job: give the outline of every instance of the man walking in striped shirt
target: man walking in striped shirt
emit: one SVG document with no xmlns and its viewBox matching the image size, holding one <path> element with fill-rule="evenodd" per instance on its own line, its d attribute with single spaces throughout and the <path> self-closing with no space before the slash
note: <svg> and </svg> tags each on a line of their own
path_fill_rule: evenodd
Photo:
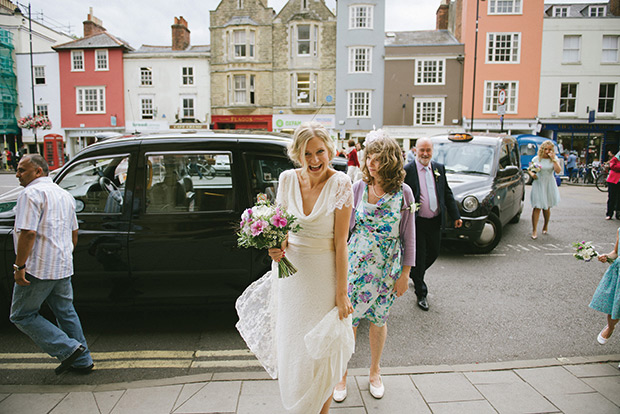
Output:
<svg viewBox="0 0 620 414">
<path fill-rule="evenodd" d="M 78 226 L 73 197 L 48 177 L 48 164 L 40 154 L 29 154 L 20 159 L 16 175 L 24 189 L 18 198 L 15 209 L 14 242 L 16 249 L 16 260 L 13 266 L 15 281 L 10 320 L 48 354 L 59 359 L 62 363 L 54 370 L 57 375 L 69 370 L 79 373 L 90 373 L 94 365 L 85 339 L 79 318 L 74 308 L 71 280 L 73 273 L 73 250 L 77 242 Z M 45 300 L 57 319 L 57 326 L 39 314 L 39 310 Z"/>
</svg>

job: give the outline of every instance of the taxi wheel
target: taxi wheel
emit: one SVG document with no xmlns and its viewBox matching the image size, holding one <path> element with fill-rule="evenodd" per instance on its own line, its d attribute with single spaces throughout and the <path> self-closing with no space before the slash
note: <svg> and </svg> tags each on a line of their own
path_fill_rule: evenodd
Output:
<svg viewBox="0 0 620 414">
<path fill-rule="evenodd" d="M 529 173 L 525 173 L 524 176 L 525 185 L 531 185 L 533 180 Z"/>
<path fill-rule="evenodd" d="M 490 213 L 485 221 L 483 230 L 479 239 L 471 244 L 472 251 L 479 254 L 491 252 L 498 244 L 501 239 L 502 233 L 502 226 L 500 220 L 494 213 Z"/>
</svg>

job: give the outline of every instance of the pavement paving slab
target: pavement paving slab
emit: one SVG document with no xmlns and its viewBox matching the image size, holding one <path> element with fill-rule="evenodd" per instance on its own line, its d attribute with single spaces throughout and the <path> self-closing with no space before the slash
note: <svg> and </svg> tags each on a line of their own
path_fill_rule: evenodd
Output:
<svg viewBox="0 0 620 414">
<path fill-rule="evenodd" d="M 182 385 L 173 385 L 175 386 L 154 387 L 150 388 L 132 389 L 127 390 L 122 396 L 110 414 L 169 414 L 182 388 Z"/>
<path fill-rule="evenodd" d="M 212 382 L 208 383 L 175 410 L 174 414 L 234 413 L 236 410 L 242 384 L 240 381 L 227 381 L 225 382 Z"/>
<path fill-rule="evenodd" d="M 279 387 L 277 381 L 271 380 L 266 381 L 247 381 L 242 384 L 237 413 L 238 414 L 261 414 L 284 413 L 285 411 L 281 402 Z"/>
<path fill-rule="evenodd" d="M 173 410 L 177 409 L 192 397 L 203 388 L 207 385 L 206 381 L 201 383 L 193 383 L 185 384 L 182 389 L 174 405 Z"/>
<path fill-rule="evenodd" d="M 349 375 L 347 377 L 347 398 L 342 402 L 338 403 L 333 401 L 330 409 L 348 408 L 359 407 L 363 407 L 363 402 L 360 389 L 358 387 L 356 377 Z M 364 381 L 364 377 L 365 377 L 367 381 L 367 376 L 360 377 L 360 381 Z"/>
<path fill-rule="evenodd" d="M 466 376 L 460 373 L 443 373 L 439 374 L 429 374 L 415 375 L 410 376 L 427 403 L 444 402 L 452 402 L 472 400 L 483 400 L 482 396 L 468 380 Z"/>
<path fill-rule="evenodd" d="M 564 414 L 582 414 L 586 413 L 607 414 L 616 414 L 620 413 L 620 408 L 598 393 L 592 392 L 594 393 L 552 395 L 548 397 L 552 403 L 558 407 Z"/>
<path fill-rule="evenodd" d="M 570 373 L 579 378 L 592 377 L 616 376 L 620 376 L 620 371 L 615 364 L 603 363 L 596 364 L 576 365 L 566 365 L 564 366 Z"/>
<path fill-rule="evenodd" d="M 517 374 L 544 396 L 559 394 L 572 394 L 593 392 L 594 390 L 581 380 L 576 377 L 563 367 L 546 367 L 542 368 L 520 369 L 514 370 Z"/>
<path fill-rule="evenodd" d="M 486 384 L 496 384 L 521 383 L 523 380 L 517 375 L 512 371 L 492 371 L 488 372 L 473 372 L 463 373 L 466 377 L 471 383 L 475 385 Z"/>
<path fill-rule="evenodd" d="M 94 396 L 91 392 L 71 392 L 48 414 L 74 414 L 78 413 L 83 414 L 101 414 Z"/>
<path fill-rule="evenodd" d="M 17 413 L 22 414 L 46 414 L 54 408 L 67 394 L 65 393 L 47 393 L 43 394 L 12 394 L 1 402 L 0 403 L 0 414 L 13 414 Z"/>
<path fill-rule="evenodd" d="M 614 377 L 585 378 L 584 377 L 583 381 L 602 395 L 611 401 L 618 406 L 620 406 L 620 376 Z"/>
<path fill-rule="evenodd" d="M 408 414 L 412 413 L 421 414 L 431 414 L 430 410 L 419 391 L 415 387 L 413 382 L 409 376 L 382 376 L 385 388 L 385 396 L 381 399 L 376 399 L 370 395 L 368 384 L 368 376 L 356 377 L 367 414 L 383 414 L 387 413 L 394 414 Z"/>
<path fill-rule="evenodd" d="M 115 391 L 111 391 L 93 392 L 96 402 L 99 408 L 101 414 L 110 414 L 112 410 L 126 391 L 124 390 L 119 390 Z"/>
<path fill-rule="evenodd" d="M 486 400 L 496 409 L 499 414 L 521 414 L 556 413 L 560 411 L 526 382 L 512 382 L 510 383 L 501 383 L 483 384 L 477 385 L 478 390 L 482 393 Z"/>
<path fill-rule="evenodd" d="M 454 413 L 463 414 L 497 414 L 497 411 L 485 400 L 479 400 L 475 401 L 448 402 L 442 403 L 431 403 L 429 404 L 433 414 L 456 414 Z"/>
</svg>

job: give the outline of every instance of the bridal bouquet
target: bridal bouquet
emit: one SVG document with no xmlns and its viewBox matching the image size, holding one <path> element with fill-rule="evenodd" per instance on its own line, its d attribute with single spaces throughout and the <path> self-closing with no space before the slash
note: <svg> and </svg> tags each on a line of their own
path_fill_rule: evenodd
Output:
<svg viewBox="0 0 620 414">
<path fill-rule="evenodd" d="M 279 206 L 275 206 L 268 201 L 267 197 L 263 194 L 259 194 L 257 198 L 257 204 L 254 206 L 245 210 L 242 215 L 238 233 L 238 244 L 240 247 L 264 249 L 279 247 L 286 238 L 288 232 L 298 232 L 302 227 L 294 222 L 298 219 Z M 297 272 L 296 268 L 287 258 L 283 257 L 278 263 L 279 269 L 279 277 L 282 278 L 290 276 Z"/>
<path fill-rule="evenodd" d="M 573 247 L 575 247 L 576 251 L 573 256 L 579 260 L 583 260 L 587 262 L 594 258 L 598 256 L 598 252 L 594 248 L 591 243 L 592 242 L 588 242 L 582 241 L 584 242 L 577 242 L 573 243 Z"/>
<path fill-rule="evenodd" d="M 537 173 L 541 171 L 542 167 L 540 164 L 536 163 L 530 163 L 528 170 L 533 173 Z"/>
</svg>

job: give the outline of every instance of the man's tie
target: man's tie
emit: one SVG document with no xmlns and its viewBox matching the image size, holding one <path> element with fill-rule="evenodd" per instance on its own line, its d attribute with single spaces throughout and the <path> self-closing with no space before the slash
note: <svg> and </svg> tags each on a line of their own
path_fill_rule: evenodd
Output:
<svg viewBox="0 0 620 414">
<path fill-rule="evenodd" d="M 435 188 L 435 182 L 434 178 L 433 173 L 430 166 L 428 166 L 423 169 L 426 171 L 426 183 L 429 199 L 429 206 L 431 211 L 436 212 L 438 207 L 437 202 L 437 198 Z"/>
</svg>

